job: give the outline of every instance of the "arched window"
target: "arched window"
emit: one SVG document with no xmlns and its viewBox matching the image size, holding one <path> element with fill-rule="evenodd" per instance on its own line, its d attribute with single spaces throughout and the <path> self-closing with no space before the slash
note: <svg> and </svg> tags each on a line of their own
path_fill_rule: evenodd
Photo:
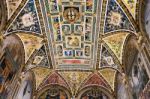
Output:
<svg viewBox="0 0 150 99">
<path fill-rule="evenodd" d="M 57 86 L 53 87 L 51 87 L 45 90 L 44 89 L 44 93 L 43 91 L 38 98 L 39 99 L 69 99 L 69 97 L 65 90 Z"/>
<path fill-rule="evenodd" d="M 110 90 L 108 90 L 103 87 L 98 86 L 94 85 L 95 86 L 91 86 L 83 88 L 78 92 L 76 96 L 77 96 L 77 99 L 114 99 L 114 96 L 108 91 Z"/>
<path fill-rule="evenodd" d="M 109 99 L 107 95 L 105 93 L 98 89 L 91 89 L 93 90 L 89 90 L 82 94 L 81 99 Z"/>
</svg>

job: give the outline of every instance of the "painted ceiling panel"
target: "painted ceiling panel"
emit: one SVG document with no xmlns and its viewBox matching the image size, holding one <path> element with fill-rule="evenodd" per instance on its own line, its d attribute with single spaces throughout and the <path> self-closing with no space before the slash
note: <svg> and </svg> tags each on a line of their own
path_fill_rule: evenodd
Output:
<svg viewBox="0 0 150 99">
<path fill-rule="evenodd" d="M 19 12 L 17 16 L 14 20 L 12 24 L 10 24 L 9 29 L 8 27 L 7 33 L 11 33 L 13 32 L 20 31 L 33 32 L 39 34 L 41 33 L 39 21 L 38 20 L 38 16 L 35 4 L 33 3 L 36 1 L 32 0 L 27 0 L 27 2 L 20 12 Z"/>
<path fill-rule="evenodd" d="M 127 36 L 128 35 L 130 34 L 126 32 L 118 32 L 118 33 L 108 36 L 102 39 L 104 40 L 104 41 L 114 53 L 121 63 L 122 63 L 122 56 L 123 46 Z"/>
<path fill-rule="evenodd" d="M 125 5 L 131 14 L 132 14 L 133 18 L 135 18 L 136 10 L 136 6 L 137 0 L 122 0 Z"/>
<path fill-rule="evenodd" d="M 99 71 L 99 72 L 104 78 L 112 88 L 114 91 L 115 87 L 115 83 L 116 75 L 116 70 L 114 70 L 110 68 L 106 68 Z"/>
<path fill-rule="evenodd" d="M 101 77 L 98 73 L 95 73 L 91 74 L 89 78 L 81 85 L 83 86 L 79 88 L 81 89 L 82 88 L 84 88 L 88 86 L 94 85 L 101 86 L 108 89 L 109 91 L 110 88 L 106 81 L 105 81 L 103 77 Z"/>
<path fill-rule="evenodd" d="M 104 31 L 105 33 L 114 31 L 123 29 L 125 30 L 129 30 L 134 31 L 134 28 L 126 15 L 120 6 L 117 2 L 116 0 L 108 0 L 107 10 L 106 13 L 105 26 Z"/>
<path fill-rule="evenodd" d="M 30 69 L 34 72 L 36 83 L 36 90 L 39 86 L 48 75 L 51 74 L 51 70 L 47 68 L 39 67 L 35 67 L 37 68 Z"/>
<path fill-rule="evenodd" d="M 31 69 L 34 72 L 36 81 L 36 88 L 37 90 L 42 87 L 51 84 L 57 84 L 65 87 L 71 90 L 72 94 L 76 94 L 79 90 L 85 87 L 93 85 L 102 86 L 109 89 L 114 89 L 116 71 L 109 68 L 114 68 L 119 70 L 120 64 L 122 61 L 123 46 L 125 45 L 125 41 L 129 33 L 123 31 L 135 31 L 133 26 L 129 19 L 124 11 L 117 2 L 117 0 L 26 0 L 25 4 L 18 13 L 15 18 L 12 22 L 7 29 L 6 34 L 16 33 L 20 38 L 24 46 L 25 54 L 25 59 L 27 70 Z M 21 1 L 22 0 L 7 0 L 7 4 L 9 12 L 9 18 L 17 8 Z M 129 12 L 135 17 L 135 6 L 136 0 L 122 0 L 128 9 L 133 9 Z M 97 61 L 99 65 L 98 70 L 95 65 Z M 45 31 L 44 35 L 41 32 L 41 25 L 43 31 Z M 104 34 L 99 34 L 104 28 Z M 102 7 L 106 7 L 103 5 L 107 6 L 106 10 Z M 48 68 L 54 65 L 51 69 Z"/>
<path fill-rule="evenodd" d="M 97 0 L 91 0 L 75 1 L 77 0 L 69 1 L 64 0 L 60 1 L 54 0 L 55 1 L 47 0 L 41 0 L 42 7 L 46 7 L 46 15 L 43 10 L 43 13 L 46 17 L 48 20 L 47 24 L 48 22 L 49 31 L 51 31 L 46 34 L 51 36 L 50 37 L 51 41 L 50 40 L 48 44 L 53 45 L 53 51 L 54 63 L 56 67 L 56 68 L 60 69 L 61 68 L 72 68 L 76 69 L 81 68 L 86 69 L 93 68 L 94 58 L 95 60 L 94 54 L 96 50 L 92 50 L 96 47 L 95 42 L 94 38 L 97 34 L 96 32 L 95 34 L 96 20 L 97 13 L 96 15 Z"/>
<path fill-rule="evenodd" d="M 69 85 L 72 92 L 72 94 L 76 94 L 76 93 L 79 89 L 81 85 L 84 81 L 84 80 L 88 78 L 88 77 L 91 73 L 92 72 L 88 72 L 76 71 L 73 72 L 71 71 L 65 72 L 67 71 L 63 72 L 59 72 L 60 75 L 66 80 Z"/>
<path fill-rule="evenodd" d="M 57 73 L 58 72 L 54 72 L 50 74 L 47 78 L 47 80 L 46 78 L 42 85 L 43 86 L 49 85 L 52 84 L 57 84 L 61 86 L 64 86 L 65 88 L 69 88 L 68 84 L 67 83 L 62 76 Z"/>
<path fill-rule="evenodd" d="M 113 57 L 110 53 L 106 47 L 102 46 L 101 49 L 101 53 L 100 57 L 101 55 L 100 64 L 100 68 L 103 67 L 107 67 L 118 68 L 118 66 L 115 62 L 115 61 Z"/>
<path fill-rule="evenodd" d="M 6 0 L 7 6 L 8 15 L 8 19 L 10 19 L 10 18 L 16 10 L 20 4 L 22 0 Z"/>
<path fill-rule="evenodd" d="M 42 44 L 42 40 L 44 40 L 40 37 L 25 33 L 17 33 L 17 34 L 20 38 L 21 39 L 24 46 L 25 54 L 25 62 L 27 62 L 29 58 L 33 53 L 34 51 L 39 49 L 40 47 L 41 49 Z"/>
<path fill-rule="evenodd" d="M 98 27 L 97 22 L 98 11 L 102 11 L 96 7 L 102 5 L 97 5 L 99 1 L 95 0 L 71 1 L 62 0 L 62 1 L 57 0 L 53 1 L 49 0 L 42 0 L 38 2 L 40 3 L 45 25 L 48 30 L 46 33 L 45 39 L 48 39 L 49 48 L 50 50 L 50 54 L 52 58 L 52 62 L 56 69 L 87 69 L 85 70 L 93 69 L 96 58 L 95 56 L 97 52 L 97 45 L 99 32 L 95 32 Z M 108 4 L 106 17 L 105 32 L 110 32 L 118 30 L 124 31 L 124 30 L 134 30 L 132 26 L 127 17 L 119 5 L 116 0 L 108 0 Z M 29 28 L 22 28 L 22 31 L 38 33 L 40 32 L 39 20 L 37 15 L 36 6 L 33 0 L 28 0 L 23 8 L 11 26 L 20 28 L 26 26 Z M 32 57 L 29 63 L 31 67 L 36 64 L 36 65 L 49 66 L 47 56 L 45 50 L 42 51 L 38 49 L 42 47 L 41 42 L 41 38 L 33 36 L 28 38 L 22 35 L 26 53 L 25 58 L 26 56 L 26 62 L 31 55 L 36 49 L 40 51 L 38 52 L 36 51 L 37 55 L 33 55 L 35 59 Z M 119 60 L 121 61 L 123 44 L 126 37 L 125 33 L 112 34 L 112 35 L 104 38 L 102 38 Z M 106 48 L 102 48 L 101 59 L 100 67 L 107 66 L 111 66 L 117 68 L 117 64 L 115 62 L 113 57 L 110 53 Z M 33 14 L 35 18 L 31 18 L 29 14 Z M 38 59 L 42 62 L 34 62 Z M 14 28 L 9 27 L 8 31 Z M 23 17 L 25 17 L 25 21 L 23 23 Z M 32 19 L 36 19 L 35 23 L 34 23 Z M 21 31 L 17 29 L 13 31 Z M 29 38 L 35 38 L 34 39 L 29 40 Z M 25 43 L 28 42 L 35 42 L 33 43 Z M 46 57 L 43 60 L 42 57 Z M 34 30 L 32 32 L 32 29 L 36 29 Z M 39 54 L 43 53 L 43 55 Z M 21 24 L 17 23 L 20 22 Z"/>
<path fill-rule="evenodd" d="M 47 54 L 45 47 L 46 48 L 44 45 L 37 51 L 35 51 L 35 52 L 31 58 L 30 57 L 28 64 L 27 62 L 28 66 L 27 64 L 28 67 L 26 68 L 30 69 L 28 68 L 32 68 L 36 66 L 50 67 L 49 60 Z"/>
</svg>

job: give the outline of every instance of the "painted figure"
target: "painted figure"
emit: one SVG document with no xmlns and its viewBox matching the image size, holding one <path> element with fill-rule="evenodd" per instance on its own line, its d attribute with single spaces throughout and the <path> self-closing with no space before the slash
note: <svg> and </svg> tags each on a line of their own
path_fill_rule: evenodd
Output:
<svg viewBox="0 0 150 99">
<path fill-rule="evenodd" d="M 90 56 L 90 46 L 85 46 L 85 56 Z"/>
<path fill-rule="evenodd" d="M 57 46 L 57 54 L 60 56 L 64 55 L 63 54 L 63 49 L 61 45 Z"/>
</svg>

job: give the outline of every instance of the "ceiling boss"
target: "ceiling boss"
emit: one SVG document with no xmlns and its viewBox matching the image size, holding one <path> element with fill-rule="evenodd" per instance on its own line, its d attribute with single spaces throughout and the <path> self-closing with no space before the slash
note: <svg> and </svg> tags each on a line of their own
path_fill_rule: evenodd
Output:
<svg viewBox="0 0 150 99">
<path fill-rule="evenodd" d="M 76 7 L 66 7 L 64 10 L 63 15 L 65 19 L 71 23 L 73 23 L 78 20 L 80 16 L 79 9 Z"/>
</svg>

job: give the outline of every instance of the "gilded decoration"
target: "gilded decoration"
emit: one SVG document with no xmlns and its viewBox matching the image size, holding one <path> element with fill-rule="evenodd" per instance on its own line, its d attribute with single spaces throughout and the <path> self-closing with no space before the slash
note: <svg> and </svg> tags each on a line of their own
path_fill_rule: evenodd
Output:
<svg viewBox="0 0 150 99">
<path fill-rule="evenodd" d="M 44 40 L 40 37 L 25 33 L 17 33 L 17 34 L 20 38 L 21 39 L 24 46 L 25 54 L 25 62 L 27 62 L 29 58 L 33 53 L 34 51 L 39 49 L 42 45 L 42 40 Z"/>
<path fill-rule="evenodd" d="M 137 17 L 135 16 L 136 12 L 136 8 L 137 0 L 122 0 L 123 4 L 124 3 L 128 10 L 131 14 L 133 17 L 133 18 Z"/>
<path fill-rule="evenodd" d="M 38 15 L 36 7 L 37 6 L 33 3 L 35 3 L 35 0 L 27 0 L 26 4 L 25 5 L 21 10 L 13 21 L 8 28 L 6 34 L 10 34 L 11 33 L 20 31 L 21 32 L 23 31 L 37 33 L 35 34 L 39 34 L 41 33 L 39 19 L 38 20 Z M 11 2 L 16 1 L 18 0 L 14 0 Z"/>
<path fill-rule="evenodd" d="M 36 68 L 32 68 L 31 71 L 33 71 L 34 75 L 36 82 L 35 80 L 36 84 L 36 90 L 38 88 L 41 83 L 42 83 L 45 78 L 46 80 L 46 78 L 50 73 L 51 75 L 52 70 L 48 69 L 49 68 L 39 67 L 34 67 Z"/>
<path fill-rule="evenodd" d="M 132 24 L 125 13 L 124 12 L 123 10 L 118 3 L 117 0 L 108 0 L 106 15 L 105 23 L 104 32 L 105 33 L 114 31 L 119 30 L 126 30 L 135 31 L 133 26 Z"/>
<path fill-rule="evenodd" d="M 23 68 L 21 72 L 31 70 L 34 74 L 36 89 L 35 90 L 40 93 L 34 93 L 35 97 L 40 96 L 38 97 L 44 99 L 49 99 L 49 97 L 59 97 L 59 94 L 62 99 L 66 99 L 70 97 L 65 90 L 70 91 L 72 99 L 76 99 L 76 95 L 77 95 L 85 89 L 90 87 L 94 88 L 80 96 L 87 98 L 90 93 L 93 98 L 94 96 L 92 92 L 96 94 L 96 97 L 101 97 L 97 93 L 102 94 L 107 98 L 114 95 L 116 86 L 117 79 L 116 78 L 117 74 L 117 70 L 121 71 L 121 66 L 124 60 L 123 57 L 124 47 L 126 44 L 127 37 L 135 33 L 135 27 L 133 23 L 136 13 L 136 8 L 137 0 L 122 0 L 122 4 L 120 0 L 22 0 L 6 0 L 8 12 L 8 18 L 10 19 L 10 23 L 6 27 L 8 26 L 4 33 L 5 36 L 8 36 L 14 33 L 18 36 L 22 42 L 24 48 L 25 54 L 25 68 Z M 106 92 L 102 90 L 93 90 L 95 87 L 109 91 L 110 96 L 107 96 Z M 129 10 L 129 13 L 126 13 L 124 6 Z M 134 18 L 128 18 L 130 13 L 132 14 L 129 16 Z"/>
<path fill-rule="evenodd" d="M 88 77 L 91 73 L 92 72 L 85 72 L 79 71 L 75 72 L 74 70 L 74 72 L 70 71 L 67 72 L 67 71 L 63 72 L 59 72 L 60 75 L 62 75 L 62 77 L 66 80 L 70 87 L 71 91 L 73 95 L 77 94 L 77 92 L 81 86 L 81 85 Z"/>
<path fill-rule="evenodd" d="M 77 7 L 78 8 L 74 7 L 67 7 L 65 8 L 64 9 L 64 13 L 63 11 L 64 15 L 63 15 L 66 20 L 72 23 L 78 20 L 80 16 L 79 12 L 79 8 Z"/>
<path fill-rule="evenodd" d="M 47 0 L 43 0 L 40 2 L 42 2 L 47 6 L 42 6 L 43 9 L 46 9 L 46 13 L 42 13 L 48 18 L 47 24 L 48 22 L 48 28 L 51 33 L 48 32 L 47 35 L 51 35 L 50 36 L 51 41 L 49 41 L 49 45 L 53 45 L 52 48 L 57 50 L 51 52 L 53 56 L 53 63 L 56 67 L 58 69 L 64 68 L 65 69 L 69 67 L 76 69 L 81 69 L 79 68 L 87 69 L 91 69 L 93 66 L 94 60 L 94 56 L 95 50 L 91 50 L 96 46 L 96 41 L 94 40 L 94 36 L 96 36 L 98 32 L 95 33 L 96 19 L 97 13 L 96 15 L 97 0 L 90 0 L 78 1 L 74 0 L 70 2 L 69 0 L 55 1 Z"/>
<path fill-rule="evenodd" d="M 80 88 L 80 90 L 83 88 L 90 86 L 98 86 L 108 89 L 110 92 L 111 90 L 110 86 L 106 81 L 101 75 L 102 74 L 96 73 L 92 73 L 88 78 L 82 85 Z"/>
<path fill-rule="evenodd" d="M 100 75 L 101 74 L 111 87 L 113 89 L 111 90 L 115 90 L 115 85 L 116 77 L 116 73 L 117 71 L 113 69 L 109 68 L 106 68 L 99 70 Z"/>
<path fill-rule="evenodd" d="M 101 55 L 100 60 L 100 67 L 99 65 L 100 68 L 104 67 L 108 67 L 117 68 L 115 69 L 119 68 L 117 63 L 116 62 L 116 61 L 113 56 L 111 52 L 110 54 L 110 52 L 107 47 L 106 48 L 103 44 L 101 47 L 101 50 L 100 57 Z"/>
<path fill-rule="evenodd" d="M 62 86 L 68 89 L 69 91 L 69 86 L 65 79 L 59 74 L 58 73 L 57 71 L 54 71 L 49 75 L 47 77 L 40 86 L 43 87 L 44 86 L 53 85 L 57 85 Z"/>
<path fill-rule="evenodd" d="M 19 5 L 22 1 L 23 0 L 6 0 L 8 13 L 8 19 L 11 18 L 11 17 L 15 11 L 18 7 Z"/>
<path fill-rule="evenodd" d="M 26 68 L 28 69 L 38 66 L 47 67 L 51 67 L 50 62 L 52 61 L 49 61 L 48 56 L 47 54 L 45 45 L 42 45 L 41 47 L 34 52 L 34 55 L 33 53 L 31 58 L 30 56 L 30 61 L 28 61 Z"/>
<path fill-rule="evenodd" d="M 123 51 L 123 46 L 126 39 L 129 34 L 130 33 L 124 32 L 118 32 L 118 33 L 108 36 L 102 39 L 104 40 L 104 41 L 110 48 L 114 53 L 121 63 L 122 63 L 122 51 L 123 53 L 122 49 Z"/>
</svg>

